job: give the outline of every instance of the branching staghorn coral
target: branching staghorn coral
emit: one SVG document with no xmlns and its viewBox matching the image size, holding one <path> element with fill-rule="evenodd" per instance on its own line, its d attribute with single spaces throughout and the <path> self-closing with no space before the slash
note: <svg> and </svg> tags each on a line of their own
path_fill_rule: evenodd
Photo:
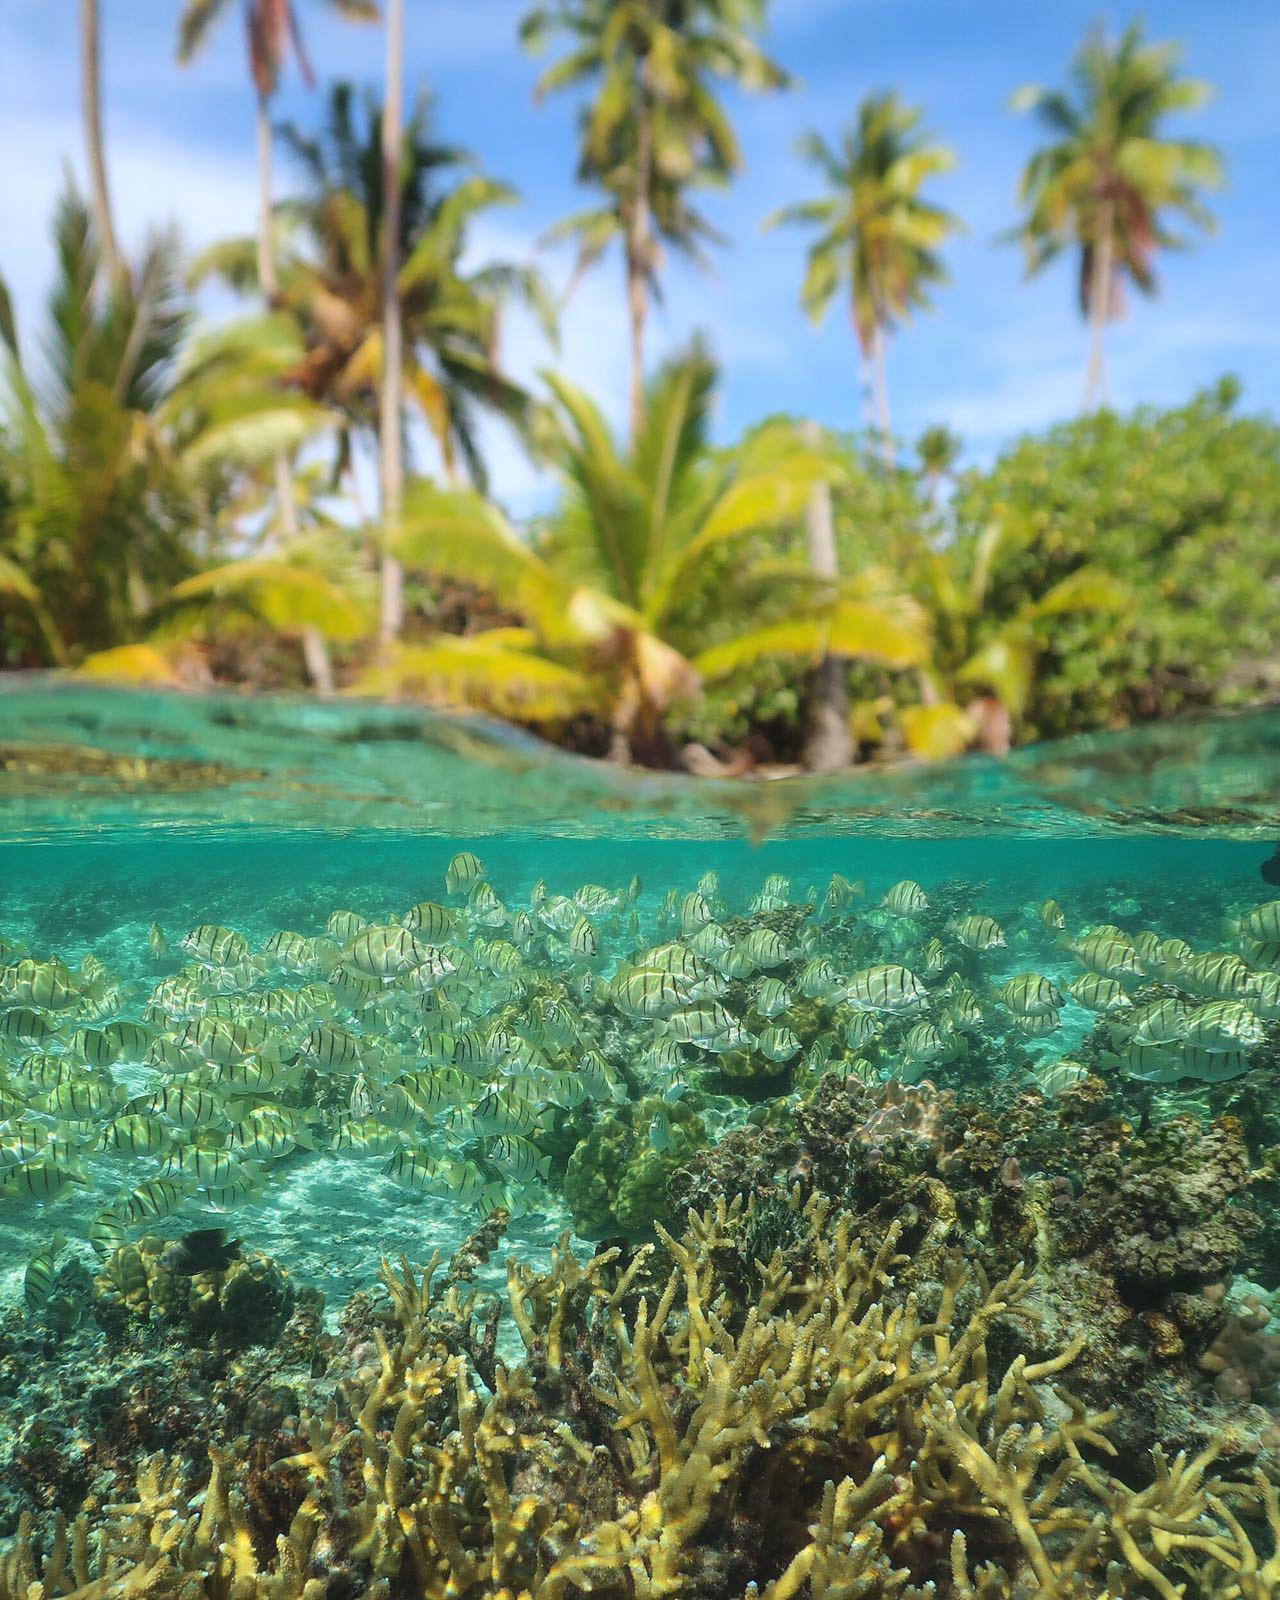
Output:
<svg viewBox="0 0 1280 1600">
<path fill-rule="evenodd" d="M 335 1600 L 356 1595 L 374 1600 L 685 1600 L 1150 1600 L 1264 1600 L 1280 1587 L 1280 1555 L 1258 1552 L 1249 1536 L 1261 1517 L 1280 1539 L 1280 1498 L 1268 1480 L 1226 1485 L 1210 1477 L 1211 1457 L 1157 1459 L 1154 1482 L 1135 1490 L 1105 1471 L 1108 1423 L 1053 1386 L 1075 1355 L 991 1357 L 1034 1326 L 1021 1269 L 994 1285 L 957 1263 L 945 1281 L 907 1295 L 894 1282 L 904 1264 L 894 1226 L 873 1245 L 827 1200 L 793 1193 L 784 1245 L 742 1274 L 742 1241 L 763 1237 L 749 1200 L 723 1201 L 626 1259 L 612 1249 L 581 1262 L 563 1240 L 545 1273 L 509 1264 L 509 1299 L 528 1357 L 482 1386 L 466 1342 L 484 1304 L 464 1272 L 382 1264 L 386 1300 L 373 1331 L 377 1362 L 345 1376 L 266 1469 L 289 1508 L 268 1527 L 247 1461 L 237 1450 L 216 1450 L 204 1494 L 156 1458 L 142 1467 L 136 1498 L 80 1516 L 39 1563 L 26 1535 L 0 1568 L 0 1599 Z"/>
</svg>

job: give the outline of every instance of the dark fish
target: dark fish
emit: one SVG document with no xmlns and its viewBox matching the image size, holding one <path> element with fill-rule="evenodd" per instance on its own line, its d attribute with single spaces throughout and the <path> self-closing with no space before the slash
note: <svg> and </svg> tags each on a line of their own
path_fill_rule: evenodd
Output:
<svg viewBox="0 0 1280 1600">
<path fill-rule="evenodd" d="M 1272 856 L 1265 861 L 1260 868 L 1260 874 L 1264 881 L 1270 885 L 1280 886 L 1280 844 L 1278 844 Z"/>
<path fill-rule="evenodd" d="M 225 1271 L 240 1255 L 240 1240 L 226 1241 L 224 1229 L 211 1228 L 190 1231 L 169 1244 L 161 1255 L 159 1263 L 162 1268 L 181 1276 L 192 1276 L 199 1273 Z"/>
</svg>

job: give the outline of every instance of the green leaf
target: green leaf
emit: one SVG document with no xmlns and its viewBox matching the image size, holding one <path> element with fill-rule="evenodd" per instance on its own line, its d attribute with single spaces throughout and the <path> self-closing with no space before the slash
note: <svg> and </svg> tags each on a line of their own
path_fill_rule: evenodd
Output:
<svg viewBox="0 0 1280 1600">
<path fill-rule="evenodd" d="M 528 722 L 559 721 L 599 706 L 598 686 L 589 675 L 522 648 L 510 629 L 466 638 L 440 634 L 425 645 L 400 645 L 388 660 L 365 669 L 352 685 L 352 693 L 423 700 L 433 705 L 480 711 Z"/>
<path fill-rule="evenodd" d="M 38 603 L 40 597 L 37 587 L 15 563 L 0 554 L 0 594 L 8 594 L 32 604 Z"/>
<path fill-rule="evenodd" d="M 1010 627 L 980 647 L 960 668 L 955 675 L 957 681 L 991 687 L 1014 719 L 1021 716 L 1026 707 L 1033 683 L 1037 649 L 1029 636 L 1020 633 Z"/>
<path fill-rule="evenodd" d="M 74 671 L 76 676 L 122 683 L 137 687 L 176 687 L 180 681 L 172 663 L 161 651 L 149 644 L 134 644 L 110 648 L 89 654 Z"/>
<path fill-rule="evenodd" d="M 1084 567 L 1069 575 L 1024 609 L 1024 617 L 1035 620 L 1074 611 L 1114 611 L 1122 609 L 1131 599 L 1129 590 L 1119 580 L 1095 567 Z"/>
<path fill-rule="evenodd" d="M 907 706 L 899 714 L 899 720 L 907 747 L 913 754 L 927 760 L 945 760 L 961 753 L 969 746 L 977 732 L 977 725 L 967 712 L 957 705 L 945 702 L 940 704 Z"/>
<path fill-rule="evenodd" d="M 355 640 L 369 633 L 373 621 L 368 609 L 345 594 L 341 588 L 321 574 L 279 559 L 247 559 L 212 568 L 176 585 L 169 594 L 173 601 L 229 600 L 247 608 L 277 631 L 294 633 L 311 628 L 334 640 Z"/>
</svg>

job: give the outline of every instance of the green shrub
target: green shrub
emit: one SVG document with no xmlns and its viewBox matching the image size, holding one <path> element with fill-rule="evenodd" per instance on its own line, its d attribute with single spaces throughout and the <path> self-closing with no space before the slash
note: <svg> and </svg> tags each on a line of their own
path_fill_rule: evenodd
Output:
<svg viewBox="0 0 1280 1600">
<path fill-rule="evenodd" d="M 987 594 L 989 626 L 1086 563 L 1110 572 L 1128 588 L 1132 603 L 1119 615 L 1077 612 L 1056 617 L 1019 736 L 1048 737 L 1153 718 L 1190 707 L 1233 706 L 1265 698 L 1280 687 L 1280 424 L 1235 413 L 1236 384 L 1226 381 L 1171 411 L 1146 406 L 1127 414 L 1105 411 L 1061 425 L 1042 437 L 1025 437 L 1001 455 L 989 471 L 967 473 L 953 501 L 958 542 L 975 541 L 991 522 L 1009 518 L 1027 538 L 1002 557 Z"/>
</svg>

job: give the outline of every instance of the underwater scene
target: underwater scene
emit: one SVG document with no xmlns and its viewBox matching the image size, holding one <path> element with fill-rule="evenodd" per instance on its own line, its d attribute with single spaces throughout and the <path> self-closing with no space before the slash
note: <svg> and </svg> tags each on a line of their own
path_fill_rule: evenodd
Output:
<svg viewBox="0 0 1280 1600">
<path fill-rule="evenodd" d="M 1280 718 L 1268 713 L 1030 749 L 1010 758 L 832 780 L 741 785 L 616 774 L 474 725 L 383 708 L 34 688 L 0 700 L 0 1596 L 558 1599 L 562 1597 L 1200 1597 L 1257 1600 L 1280 1591 Z"/>
</svg>

